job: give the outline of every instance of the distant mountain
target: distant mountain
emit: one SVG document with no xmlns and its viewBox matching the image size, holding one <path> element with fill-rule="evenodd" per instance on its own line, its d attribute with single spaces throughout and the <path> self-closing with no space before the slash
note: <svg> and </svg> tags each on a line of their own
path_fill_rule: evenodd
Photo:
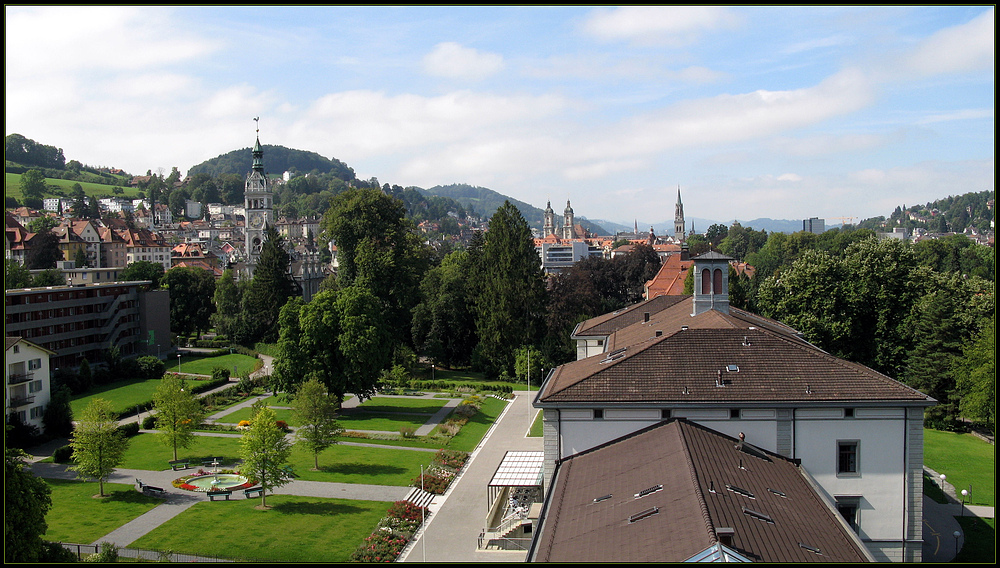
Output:
<svg viewBox="0 0 1000 568">
<path fill-rule="evenodd" d="M 265 171 L 269 174 L 277 175 L 289 170 L 304 174 L 314 172 L 321 174 L 331 173 L 337 178 L 347 181 L 355 179 L 355 172 L 340 160 L 326 158 L 315 152 L 292 149 L 281 146 L 263 145 Z M 224 174 L 246 175 L 252 167 L 252 148 L 238 149 L 205 161 L 188 169 L 187 175 L 206 173 L 214 177 Z"/>
<path fill-rule="evenodd" d="M 518 210 L 532 228 L 541 230 L 544 222 L 544 210 L 486 188 L 464 184 L 453 184 L 444 186 L 435 186 L 428 189 L 414 188 L 427 195 L 433 195 L 452 198 L 485 219 L 489 218 L 506 201 L 510 201 Z M 610 234 L 604 228 L 582 217 L 576 217 L 577 222 L 593 234 L 602 235 Z M 561 212 L 558 213 L 557 224 L 561 223 Z"/>
</svg>

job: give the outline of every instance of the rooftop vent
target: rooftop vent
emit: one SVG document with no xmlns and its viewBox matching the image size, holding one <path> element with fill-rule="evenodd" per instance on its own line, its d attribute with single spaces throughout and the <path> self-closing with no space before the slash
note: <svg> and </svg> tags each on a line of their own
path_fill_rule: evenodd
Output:
<svg viewBox="0 0 1000 568">
<path fill-rule="evenodd" d="M 733 545 L 733 539 L 735 532 L 733 528 L 729 527 L 721 527 L 716 529 L 716 535 L 719 541 L 723 546 L 732 547 Z"/>
<path fill-rule="evenodd" d="M 815 547 L 810 546 L 800 542 L 798 546 L 806 550 L 814 553 L 819 555 L 823 555 L 820 549 Z"/>
<path fill-rule="evenodd" d="M 744 339 L 742 345 L 745 346 L 750 346 L 751 344 L 747 336 L 744 336 Z"/>
<path fill-rule="evenodd" d="M 771 493 L 775 495 L 783 498 L 787 498 L 787 495 L 783 492 L 771 488 L 767 488 L 767 490 Z"/>
<path fill-rule="evenodd" d="M 609 494 L 596 498 L 593 499 L 594 504 L 595 503 L 610 499 L 612 496 L 612 494 Z"/>
<path fill-rule="evenodd" d="M 682 325 L 681 328 L 682 331 L 685 331 L 689 329 L 689 326 L 685 325 Z"/>
<path fill-rule="evenodd" d="M 657 507 L 654 507 L 630 516 L 628 520 L 630 524 L 638 521 L 645 518 L 658 514 L 659 511 Z"/>
<path fill-rule="evenodd" d="M 662 484 L 659 484 L 643 490 L 633 496 L 637 499 L 659 491 L 663 489 Z"/>
<path fill-rule="evenodd" d="M 726 489 L 730 491 L 748 498 L 752 499 L 756 499 L 754 494 L 748 490 L 733 485 L 727 484 Z"/>
<path fill-rule="evenodd" d="M 656 330 L 655 333 L 655 337 L 660 337 L 663 335 L 663 331 L 661 330 Z"/>
<path fill-rule="evenodd" d="M 650 320 L 650 313 L 648 312 L 644 312 L 643 315 L 643 321 L 644 323 L 648 323 Z"/>
</svg>

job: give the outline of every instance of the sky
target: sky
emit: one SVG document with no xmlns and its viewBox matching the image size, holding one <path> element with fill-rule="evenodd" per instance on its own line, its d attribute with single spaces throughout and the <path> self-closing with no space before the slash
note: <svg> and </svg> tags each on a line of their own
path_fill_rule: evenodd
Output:
<svg viewBox="0 0 1000 568">
<path fill-rule="evenodd" d="M 423 188 L 458 183 L 485 187 L 544 209 L 548 200 L 559 213 L 569 199 L 577 216 L 642 226 L 672 220 L 679 188 L 687 217 L 726 220 L 826 218 L 828 224 L 892 214 L 896 206 L 920 204 L 954 195 L 995 189 L 994 6 L 717 7 L 429 6 L 252 6 L 82 6 L 5 6 L 6 39 L 5 130 L 63 150 L 66 157 L 88 165 L 117 167 L 133 173 L 182 171 L 229 151 L 252 146 L 258 128 L 261 143 L 310 151 L 345 162 L 362 179 Z"/>
</svg>

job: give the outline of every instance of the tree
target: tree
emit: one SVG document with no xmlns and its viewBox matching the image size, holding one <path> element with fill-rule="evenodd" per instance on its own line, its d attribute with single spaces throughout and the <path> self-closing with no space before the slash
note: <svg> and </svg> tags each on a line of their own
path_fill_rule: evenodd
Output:
<svg viewBox="0 0 1000 568">
<path fill-rule="evenodd" d="M 30 287 L 32 278 L 29 270 L 13 259 L 5 259 L 5 277 L 4 282 L 5 286 L 5 290 L 17 289 Z"/>
<path fill-rule="evenodd" d="M 996 398 L 995 388 L 996 374 L 995 315 L 985 323 L 977 335 L 963 347 L 963 356 L 956 360 L 955 374 L 957 378 L 957 390 L 960 401 L 959 406 L 960 414 L 964 417 L 986 426 L 991 432 L 995 432 L 995 420 Z"/>
<path fill-rule="evenodd" d="M 64 259 L 63 253 L 59 246 L 59 238 L 55 233 L 50 230 L 44 230 L 33 235 L 28 242 L 29 248 L 25 257 L 25 265 L 30 269 L 46 269 L 55 268 L 57 262 Z"/>
<path fill-rule="evenodd" d="M 44 409 L 43 422 L 45 435 L 54 438 L 69 437 L 73 430 L 73 418 L 71 405 L 72 391 L 65 385 L 60 385 L 53 388 L 49 403 Z"/>
<path fill-rule="evenodd" d="M 259 341 L 274 342 L 278 336 L 278 318 L 281 308 L 290 297 L 297 295 L 296 286 L 289 273 L 290 256 L 284 247 L 284 240 L 274 227 L 267 226 L 264 235 L 265 240 L 251 282 L 242 297 L 242 316 L 235 338 L 239 344 L 252 345 Z"/>
<path fill-rule="evenodd" d="M 320 223 L 326 239 L 336 242 L 338 252 L 338 281 L 342 287 L 357 285 L 366 287 L 377 297 L 385 301 L 385 316 L 396 341 L 409 341 L 411 312 L 419 300 L 418 288 L 422 277 L 428 266 L 428 254 L 415 233 L 412 222 L 406 219 L 406 210 L 402 201 L 375 189 L 351 189 L 335 197 Z"/>
<path fill-rule="evenodd" d="M 171 330 L 179 335 L 186 336 L 193 332 L 200 332 L 208 328 L 210 317 L 215 309 L 212 299 L 215 291 L 215 281 L 212 273 L 204 269 L 192 267 L 173 267 L 163 275 L 162 283 L 170 290 L 170 310 Z"/>
<path fill-rule="evenodd" d="M 536 385 L 540 384 L 545 377 L 543 375 L 543 370 L 546 366 L 546 362 L 540 350 L 531 348 L 530 346 L 522 346 L 515 351 L 515 376 L 519 384 L 524 384 L 530 379 Z"/>
<path fill-rule="evenodd" d="M 213 298 L 215 311 L 211 317 L 211 321 L 217 332 L 231 338 L 240 318 L 240 304 L 241 296 L 239 288 L 236 283 L 232 270 L 227 268 L 223 272 L 217 282 Z"/>
<path fill-rule="evenodd" d="M 61 270 L 53 268 L 43 270 L 32 277 L 31 287 L 37 287 L 58 286 L 66 284 L 65 276 Z"/>
<path fill-rule="evenodd" d="M 530 228 L 515 206 L 506 201 L 492 216 L 480 250 L 470 248 L 473 266 L 471 277 L 477 283 L 474 301 L 478 342 L 473 363 L 492 377 L 513 373 L 515 346 L 537 344 L 541 336 L 545 304 L 545 290 L 540 258 L 535 250 Z"/>
<path fill-rule="evenodd" d="M 475 322 L 471 309 L 470 293 L 466 282 L 470 256 L 464 251 L 457 251 L 447 255 L 439 266 L 428 271 L 421 282 L 420 289 L 421 303 L 414 308 L 411 327 L 414 345 L 419 353 L 447 366 L 469 364 L 476 343 Z"/>
<path fill-rule="evenodd" d="M 74 431 L 70 444 L 73 449 L 73 458 L 76 464 L 68 469 L 78 472 L 79 477 L 98 479 L 101 497 L 105 496 L 103 489 L 104 483 L 115 469 L 122 464 L 128 444 L 127 438 L 118 428 L 118 417 L 110 402 L 104 399 L 96 398 L 84 410 Z"/>
<path fill-rule="evenodd" d="M 88 263 L 86 251 L 84 248 L 78 248 L 74 256 L 74 260 L 76 268 L 83 268 L 88 266 Z"/>
<path fill-rule="evenodd" d="M 27 226 L 28 232 L 37 233 L 47 230 L 51 230 L 59 225 L 59 221 L 54 217 L 48 215 L 44 215 L 31 220 Z"/>
<path fill-rule="evenodd" d="M 26 456 L 23 451 L 10 447 L 5 447 L 5 467 L 4 474 L 5 496 L 5 509 L 4 518 L 5 538 L 4 553 L 6 564 L 47 562 L 60 563 L 76 560 L 73 556 L 59 544 L 46 541 L 41 538 L 48 529 L 44 518 L 51 507 L 51 490 L 46 482 L 34 475 L 27 467 Z"/>
<path fill-rule="evenodd" d="M 154 394 L 154 407 L 156 411 L 156 424 L 161 441 L 167 446 L 173 448 L 173 459 L 178 460 L 178 447 L 183 448 L 189 447 L 194 438 L 193 432 L 200 424 L 204 416 L 204 407 L 191 390 L 183 379 L 172 375 L 165 375 Z"/>
<path fill-rule="evenodd" d="M 25 198 L 38 199 L 42 198 L 47 188 L 44 173 L 36 169 L 30 169 L 21 175 L 20 185 L 22 193 Z"/>
<path fill-rule="evenodd" d="M 119 278 L 123 281 L 142 281 L 146 280 L 151 281 L 154 288 L 159 288 L 161 280 L 165 272 L 162 264 L 148 261 L 136 261 L 128 264 L 120 274 Z"/>
<path fill-rule="evenodd" d="M 291 446 L 283 431 L 276 423 L 276 413 L 259 401 L 252 408 L 252 414 L 249 428 L 242 436 L 240 454 L 243 460 L 241 472 L 254 483 L 260 485 L 263 490 L 261 504 L 255 508 L 266 509 L 266 496 L 268 489 L 285 485 L 291 478 L 291 474 L 284 468 L 291 453 Z"/>
<path fill-rule="evenodd" d="M 314 455 L 314 469 L 318 470 L 318 454 L 332 445 L 336 443 L 336 437 L 344 430 L 337 421 L 338 401 L 329 395 L 324 385 L 316 379 L 312 378 L 301 385 L 293 402 L 293 412 L 300 424 L 296 434 L 298 442 Z"/>
<path fill-rule="evenodd" d="M 381 301 L 365 288 L 357 286 L 336 290 L 325 290 L 317 294 L 308 304 L 297 298 L 291 299 L 281 311 L 280 322 L 281 331 L 278 343 L 278 356 L 274 359 L 274 387 L 287 392 L 295 391 L 307 377 L 319 379 L 330 393 L 341 402 L 347 392 L 354 394 L 363 400 L 375 394 L 381 371 L 389 366 L 393 351 L 392 335 L 388 329 L 388 324 L 381 316 L 384 309 Z"/>
</svg>

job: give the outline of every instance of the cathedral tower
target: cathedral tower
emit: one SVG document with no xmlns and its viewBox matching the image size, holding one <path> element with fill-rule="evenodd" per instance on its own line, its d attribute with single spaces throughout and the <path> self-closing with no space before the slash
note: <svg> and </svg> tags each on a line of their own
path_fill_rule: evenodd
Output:
<svg viewBox="0 0 1000 568">
<path fill-rule="evenodd" d="M 547 237 L 555 233 L 554 220 L 554 212 L 549 201 L 544 212 L 542 238 Z"/>
<path fill-rule="evenodd" d="M 683 205 L 681 199 L 680 188 L 678 185 L 677 202 L 675 206 L 675 218 L 674 222 L 675 228 L 675 239 L 679 242 L 685 242 L 685 222 L 683 209 Z"/>
<path fill-rule="evenodd" d="M 564 211 L 563 236 L 564 239 L 572 239 L 574 236 L 574 213 L 569 200 L 567 200 L 567 205 Z"/>
<path fill-rule="evenodd" d="M 262 146 L 259 141 L 259 124 L 258 124 L 256 141 L 252 151 L 252 169 L 245 182 L 245 248 L 247 259 L 247 272 L 251 277 L 257 264 L 264 241 L 264 232 L 266 227 L 274 225 L 273 202 L 273 196 L 268 187 L 268 181 L 264 173 Z M 255 117 L 254 121 L 259 121 L 259 117 Z"/>
</svg>

